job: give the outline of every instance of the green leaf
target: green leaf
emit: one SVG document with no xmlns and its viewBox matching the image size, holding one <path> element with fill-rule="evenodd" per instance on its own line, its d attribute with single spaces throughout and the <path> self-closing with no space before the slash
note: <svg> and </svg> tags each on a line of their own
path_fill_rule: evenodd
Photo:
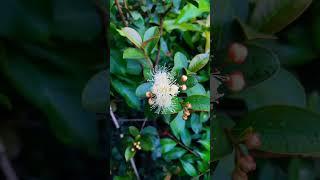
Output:
<svg viewBox="0 0 320 180">
<path fill-rule="evenodd" d="M 304 64 L 310 62 L 316 58 L 317 58 L 317 54 L 315 53 L 311 47 L 306 47 L 299 44 L 287 44 L 272 40 L 255 40 L 254 43 L 262 47 L 266 48 L 270 50 L 277 55 L 279 60 L 282 65 L 289 66 L 294 66 Z"/>
<path fill-rule="evenodd" d="M 203 123 L 204 123 L 209 120 L 210 117 L 209 113 L 205 112 L 200 112 L 200 122 Z"/>
<path fill-rule="evenodd" d="M 142 150 L 147 151 L 152 151 L 154 149 L 152 137 L 149 135 L 144 135 L 146 136 L 142 136 L 141 140 L 140 138 L 141 146 Z"/>
<path fill-rule="evenodd" d="M 187 174 L 191 176 L 195 176 L 197 175 L 197 171 L 194 166 L 190 163 L 186 161 L 180 160 L 181 163 L 183 168 L 186 172 Z"/>
<path fill-rule="evenodd" d="M 138 32 L 132 28 L 128 27 L 125 27 L 120 30 L 116 30 L 120 33 L 119 34 L 129 39 L 136 47 L 140 48 L 142 44 L 142 39 Z"/>
<path fill-rule="evenodd" d="M 140 98 L 146 98 L 146 92 L 151 91 L 152 83 L 150 82 L 146 83 L 144 83 L 138 86 L 135 93 L 137 97 L 138 96 Z"/>
<path fill-rule="evenodd" d="M 177 24 L 175 20 L 165 20 L 163 24 L 164 29 L 169 32 L 173 31 L 173 30 L 177 29 L 184 32 L 185 31 L 189 31 L 200 32 L 204 29 L 198 24 L 189 23 L 185 23 Z"/>
<path fill-rule="evenodd" d="M 152 126 L 148 126 L 144 128 L 143 128 L 141 132 L 142 135 L 149 135 L 158 136 L 158 133 L 156 128 Z"/>
<path fill-rule="evenodd" d="M 197 161 L 197 169 L 202 173 L 206 172 L 210 169 L 209 164 L 208 162 L 202 161 Z"/>
<path fill-rule="evenodd" d="M 259 0 L 256 5 L 253 11 L 252 17 L 250 23 L 259 30 L 263 32 L 276 33 L 280 31 L 300 16 L 307 8 L 311 4 L 312 0 L 284 0 L 280 1 L 276 0 Z"/>
<path fill-rule="evenodd" d="M 269 34 L 259 32 L 254 29 L 240 20 L 239 18 L 236 18 L 237 21 L 240 25 L 244 34 L 245 34 L 247 40 L 262 39 L 277 39 L 277 37 Z"/>
<path fill-rule="evenodd" d="M 206 161 L 204 162 L 209 162 L 210 160 L 210 151 L 203 151 L 195 150 L 196 153 L 198 153 L 202 160 Z"/>
<path fill-rule="evenodd" d="M 130 146 L 128 146 L 125 151 L 125 157 L 126 161 L 128 161 L 132 158 L 133 158 L 136 153 L 136 151 L 131 151 L 132 147 Z"/>
<path fill-rule="evenodd" d="M 231 64 L 227 66 L 223 69 L 221 73 L 224 74 L 230 74 L 233 72 L 238 71 L 242 72 L 245 80 L 246 86 L 247 87 L 254 86 L 272 77 L 279 71 L 280 67 L 279 59 L 278 58 L 273 52 L 268 49 L 254 43 L 248 43 L 247 47 L 248 49 L 248 56 L 243 64 Z"/>
<path fill-rule="evenodd" d="M 192 75 L 188 75 L 187 78 L 188 78 L 186 82 L 185 83 L 188 88 L 191 88 L 198 84 L 198 80 L 197 80 L 196 76 Z"/>
<path fill-rule="evenodd" d="M 111 80 L 111 84 L 114 89 L 122 96 L 123 96 L 126 101 L 127 104 L 131 107 L 135 109 L 140 109 L 140 102 L 139 98 L 135 95 L 135 87 L 132 86 L 120 81 L 115 78 L 112 78 Z"/>
<path fill-rule="evenodd" d="M 138 136 L 139 134 L 140 136 L 140 131 L 135 127 L 134 126 L 130 126 L 129 129 L 130 134 L 134 137 Z"/>
<path fill-rule="evenodd" d="M 220 160 L 217 166 L 212 174 L 212 179 L 230 179 L 230 176 L 234 170 L 236 166 L 235 163 L 235 153 L 230 154 L 224 158 Z"/>
<path fill-rule="evenodd" d="M 320 136 L 318 128 L 320 124 L 320 117 L 318 114 L 305 109 L 291 106 L 267 106 L 269 107 L 260 108 L 249 113 L 234 129 L 234 133 L 239 135 L 247 129 L 249 128 L 258 133 L 260 137 L 262 144 L 259 150 L 276 153 L 302 155 L 316 155 L 316 152 L 320 152 Z"/>
<path fill-rule="evenodd" d="M 171 160 L 173 160 L 181 158 L 187 151 L 184 149 L 180 147 L 174 147 L 172 150 L 164 154 L 163 155 L 164 159 L 168 161 Z"/>
<path fill-rule="evenodd" d="M 128 60 L 127 62 L 126 71 L 128 74 L 133 75 L 140 75 L 142 71 L 142 67 L 140 63 L 137 61 L 132 60 Z"/>
<path fill-rule="evenodd" d="M 177 52 L 174 56 L 174 67 L 172 68 L 172 72 L 175 72 L 176 74 L 180 74 L 180 73 L 183 68 L 187 68 L 188 64 L 188 62 L 187 58 L 183 53 L 179 52 Z"/>
<path fill-rule="evenodd" d="M 144 59 L 145 57 L 143 53 L 140 49 L 134 48 L 127 48 L 123 53 L 123 58 L 126 59 Z"/>
<path fill-rule="evenodd" d="M 183 115 L 183 111 L 180 111 L 177 115 L 170 123 L 170 127 L 174 135 L 175 135 L 178 139 L 180 134 L 181 134 L 185 127 L 185 119 L 184 121 L 182 117 Z"/>
<path fill-rule="evenodd" d="M 184 6 L 176 20 L 176 23 L 181 24 L 181 23 L 189 21 L 191 19 L 195 18 L 199 16 L 204 12 L 202 11 L 195 6 L 191 4 L 186 4 L 188 5 Z"/>
<path fill-rule="evenodd" d="M 201 140 L 197 141 L 207 150 L 210 151 L 210 141 Z"/>
<path fill-rule="evenodd" d="M 227 122 L 227 118 L 218 114 L 211 122 L 213 124 L 211 128 L 213 129 L 211 131 L 213 135 L 213 142 L 212 146 L 213 150 L 213 160 L 215 161 L 219 160 L 223 158 L 229 154 L 232 153 L 233 149 L 233 147 L 224 130 L 225 126 L 224 128 L 223 124 L 226 120 Z"/>
<path fill-rule="evenodd" d="M 162 153 L 166 153 L 170 151 L 175 147 L 177 143 L 173 140 L 169 138 L 163 138 L 161 139 L 160 140 L 161 147 L 162 149 Z"/>
<path fill-rule="evenodd" d="M 249 110 L 251 110 L 270 105 L 290 105 L 300 107 L 306 107 L 306 97 L 305 92 L 303 87 L 297 79 L 289 72 L 283 69 L 281 69 L 275 76 L 255 86 L 249 88 L 239 94 L 235 96 L 245 100 L 247 106 Z M 290 91 L 287 90 L 290 89 Z"/>
<path fill-rule="evenodd" d="M 206 93 L 206 91 L 202 84 L 198 83 L 197 84 L 190 88 L 188 87 L 190 86 L 186 86 L 189 88 L 186 90 L 187 96 L 200 95 L 205 95 Z"/>
<path fill-rule="evenodd" d="M 202 95 L 194 95 L 190 96 L 185 99 L 185 103 L 190 103 L 192 106 L 192 110 L 197 111 L 205 111 L 209 112 L 210 110 L 210 98 L 208 96 Z"/>
<path fill-rule="evenodd" d="M 144 35 L 143 40 L 144 41 L 143 44 L 145 44 L 145 48 L 148 53 L 150 54 L 158 42 L 160 38 L 159 37 L 159 28 L 157 26 L 153 26 L 146 30 L 146 31 Z"/>
<path fill-rule="evenodd" d="M 195 113 L 192 113 L 190 120 L 191 122 L 191 127 L 193 131 L 197 134 L 200 133 L 200 132 L 202 128 L 202 123 L 200 121 L 199 115 Z"/>
<path fill-rule="evenodd" d="M 101 71 L 95 75 L 89 80 L 84 89 L 82 93 L 82 104 L 84 108 L 93 112 L 102 113 L 106 112 L 107 106 L 107 101 L 108 97 L 107 96 L 109 89 L 107 81 L 106 80 L 108 76 L 109 78 L 107 71 Z"/>
<path fill-rule="evenodd" d="M 188 129 L 189 128 L 184 128 L 181 133 L 180 135 L 181 139 L 181 140 L 183 143 L 184 144 L 187 146 L 190 146 L 191 144 L 191 139 L 192 141 L 190 133 Z"/>
<path fill-rule="evenodd" d="M 120 56 L 121 52 L 118 50 L 110 49 L 110 73 L 115 74 L 121 75 L 125 75 L 126 73 L 126 61 Z"/>
<path fill-rule="evenodd" d="M 190 70 L 192 72 L 196 72 L 203 68 L 209 61 L 209 54 L 207 53 L 203 53 L 205 54 L 199 54 L 194 57 L 191 61 L 189 65 L 188 70 Z"/>
</svg>

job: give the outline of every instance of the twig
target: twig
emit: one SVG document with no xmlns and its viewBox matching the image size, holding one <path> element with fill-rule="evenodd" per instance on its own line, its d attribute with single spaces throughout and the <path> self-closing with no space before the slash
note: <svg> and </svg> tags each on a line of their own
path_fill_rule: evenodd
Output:
<svg viewBox="0 0 320 180">
<path fill-rule="evenodd" d="M 204 172 L 200 174 L 199 175 L 192 178 L 192 180 L 194 180 L 198 179 L 202 176 L 209 172 L 210 172 L 210 168 L 208 169 Z"/>
<path fill-rule="evenodd" d="M 159 33 L 159 37 L 158 48 L 157 55 L 155 60 L 155 64 L 154 67 L 156 67 L 159 63 L 161 48 L 161 39 L 163 32 L 163 18 L 161 15 L 160 19 L 160 23 L 159 27 L 160 27 Z"/>
<path fill-rule="evenodd" d="M 118 121 L 121 122 L 143 122 L 146 120 L 144 119 L 125 119 L 119 118 Z"/>
<path fill-rule="evenodd" d="M 122 10 L 122 8 L 118 0 L 115 0 L 115 3 L 117 7 L 122 20 L 122 21 L 127 28 L 128 26 L 128 22 L 127 22 Z"/>
<path fill-rule="evenodd" d="M 113 122 L 117 129 L 121 128 L 120 127 L 120 125 L 119 125 L 117 120 L 112 110 L 112 108 L 110 105 L 110 112 L 111 118 Z M 132 167 L 135 173 L 137 180 L 140 180 L 140 177 L 138 172 L 136 166 L 135 162 L 133 158 L 131 158 L 130 161 Z M 120 138 L 123 138 L 123 134 L 120 134 Z"/>
<path fill-rule="evenodd" d="M 0 165 L 3 172 L 6 177 L 7 180 L 18 180 L 18 178 L 7 157 L 5 152 L 5 148 L 3 144 L 0 141 Z"/>
<path fill-rule="evenodd" d="M 170 134 L 167 135 L 171 138 L 182 147 L 186 150 L 188 151 L 197 157 L 199 157 L 199 154 L 198 154 L 193 151 L 188 147 L 183 144 L 173 136 Z"/>
<path fill-rule="evenodd" d="M 141 127 L 141 128 L 140 132 L 144 127 L 146 123 L 147 119 L 147 118 L 145 118 L 143 123 Z"/>
<path fill-rule="evenodd" d="M 159 63 L 161 48 L 161 39 L 163 32 L 163 24 L 164 18 L 171 9 L 173 7 L 173 3 L 171 3 L 170 7 L 161 15 L 160 16 L 160 21 L 159 28 L 160 26 L 159 34 L 160 38 L 159 36 L 158 48 L 157 57 L 156 55 L 155 63 L 154 67 L 156 67 Z"/>
</svg>

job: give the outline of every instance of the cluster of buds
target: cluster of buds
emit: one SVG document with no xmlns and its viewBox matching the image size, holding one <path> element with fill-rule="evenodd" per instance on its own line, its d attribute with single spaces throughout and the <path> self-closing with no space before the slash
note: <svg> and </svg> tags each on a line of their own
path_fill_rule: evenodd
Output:
<svg viewBox="0 0 320 180">
<path fill-rule="evenodd" d="M 184 112 L 183 117 L 184 121 L 185 119 L 186 121 L 191 114 L 189 110 L 190 108 L 191 110 L 192 106 L 190 103 L 187 103 L 184 108 Z"/>
<path fill-rule="evenodd" d="M 233 172 L 232 176 L 233 180 L 247 180 L 248 178 L 247 173 L 248 173 L 255 170 L 256 168 L 256 163 L 251 155 L 244 155 L 237 158 L 237 166 Z M 256 133 L 251 131 L 247 133 L 246 133 L 244 137 L 244 142 L 246 146 L 249 150 L 256 149 L 260 147 L 262 143 L 261 144 L 260 136 Z"/>
<path fill-rule="evenodd" d="M 243 64 L 245 61 L 248 55 L 248 51 L 247 47 L 239 43 L 232 43 L 229 48 L 228 51 L 228 56 L 230 61 L 236 64 Z M 245 82 L 243 73 L 239 71 L 235 71 L 228 76 L 227 85 L 230 90 L 236 92 L 240 91 L 244 88 L 246 83 Z"/>
<path fill-rule="evenodd" d="M 141 150 L 141 148 L 140 144 L 141 144 L 139 140 L 138 142 L 134 142 L 133 145 L 134 147 L 130 150 L 133 152 L 137 150 Z"/>
<path fill-rule="evenodd" d="M 237 161 L 237 165 L 235 169 L 232 174 L 232 179 L 235 180 L 247 180 L 248 178 L 247 172 L 248 173 L 252 171 L 256 170 L 256 163 L 252 157 L 253 156 L 247 155 L 239 157 Z"/>
<path fill-rule="evenodd" d="M 188 78 L 186 75 L 182 75 L 181 78 L 182 83 L 183 82 L 186 82 Z M 188 89 L 187 88 L 186 84 L 182 84 L 180 87 L 180 89 L 184 91 Z"/>
<path fill-rule="evenodd" d="M 262 144 L 260 138 L 259 134 L 252 132 L 246 133 L 244 142 L 246 146 L 249 150 L 255 149 L 258 149 L 261 145 Z"/>
</svg>

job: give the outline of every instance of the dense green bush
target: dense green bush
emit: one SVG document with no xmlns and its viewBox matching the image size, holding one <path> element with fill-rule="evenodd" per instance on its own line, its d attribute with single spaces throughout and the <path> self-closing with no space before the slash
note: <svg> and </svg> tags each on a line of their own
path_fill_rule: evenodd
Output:
<svg viewBox="0 0 320 180">
<path fill-rule="evenodd" d="M 191 176 L 209 178 L 210 144 L 210 129 L 209 124 L 210 98 L 209 85 L 210 69 L 208 65 L 210 45 L 209 0 L 189 1 L 171 0 L 165 1 L 148 1 L 111 1 L 110 8 L 111 21 L 110 26 L 110 42 L 112 43 L 110 55 L 111 89 L 111 107 L 121 126 L 121 131 L 124 135 L 119 144 L 118 132 L 114 131 L 111 167 L 115 179 L 132 179 L 136 176 L 131 167 L 133 158 L 138 170 L 138 174 L 145 179 L 156 179 L 187 178 Z M 147 121 L 136 122 L 140 119 Z"/>
</svg>

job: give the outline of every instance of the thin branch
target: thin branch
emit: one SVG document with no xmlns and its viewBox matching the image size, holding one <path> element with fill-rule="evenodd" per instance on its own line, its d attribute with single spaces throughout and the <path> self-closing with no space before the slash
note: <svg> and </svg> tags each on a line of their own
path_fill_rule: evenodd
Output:
<svg viewBox="0 0 320 180">
<path fill-rule="evenodd" d="M 18 178 L 7 156 L 6 157 L 5 149 L 4 145 L 0 142 L 0 165 L 3 172 L 6 177 L 7 180 L 18 180 Z"/>
<path fill-rule="evenodd" d="M 199 175 L 192 178 L 192 180 L 194 180 L 198 179 L 202 176 L 209 172 L 210 172 L 210 168 L 208 169 L 204 172 L 200 174 Z"/>
<path fill-rule="evenodd" d="M 141 127 L 141 131 L 140 129 L 141 132 L 144 127 L 146 123 L 147 119 L 148 118 L 145 118 L 143 123 Z"/>
<path fill-rule="evenodd" d="M 122 21 L 127 28 L 128 26 L 128 22 L 127 22 L 122 10 L 122 8 L 118 0 L 115 0 L 115 3 L 118 9 L 120 16 L 122 20 Z"/>
<path fill-rule="evenodd" d="M 111 118 L 113 122 L 117 129 L 121 128 L 120 127 L 120 126 L 117 119 L 116 118 L 112 110 L 112 108 L 110 105 L 110 112 Z M 135 173 L 137 180 L 140 180 L 140 177 L 138 172 L 136 166 L 135 162 L 133 158 L 131 158 L 130 161 L 132 167 Z M 123 134 L 120 134 L 120 138 L 123 138 Z"/>
<path fill-rule="evenodd" d="M 159 24 L 160 29 L 159 34 L 160 38 L 159 36 L 158 48 L 157 55 L 155 60 L 155 64 L 154 67 L 156 67 L 159 63 L 160 56 L 161 50 L 161 39 L 163 32 L 163 21 L 164 17 L 161 16 L 160 19 L 160 26 Z"/>
<path fill-rule="evenodd" d="M 167 15 L 173 6 L 173 3 L 171 3 L 170 7 L 161 15 L 160 16 L 160 23 L 159 28 L 160 26 L 159 34 L 160 38 L 159 36 L 158 48 L 157 57 L 156 55 L 155 63 L 154 67 L 156 67 L 159 63 L 161 48 L 161 41 L 160 37 L 161 39 L 163 32 L 163 24 L 165 16 Z"/>
<path fill-rule="evenodd" d="M 171 138 L 182 147 L 186 150 L 188 151 L 197 157 L 200 157 L 199 154 L 193 151 L 188 147 L 183 144 L 173 136 L 170 134 L 167 135 Z"/>
</svg>

